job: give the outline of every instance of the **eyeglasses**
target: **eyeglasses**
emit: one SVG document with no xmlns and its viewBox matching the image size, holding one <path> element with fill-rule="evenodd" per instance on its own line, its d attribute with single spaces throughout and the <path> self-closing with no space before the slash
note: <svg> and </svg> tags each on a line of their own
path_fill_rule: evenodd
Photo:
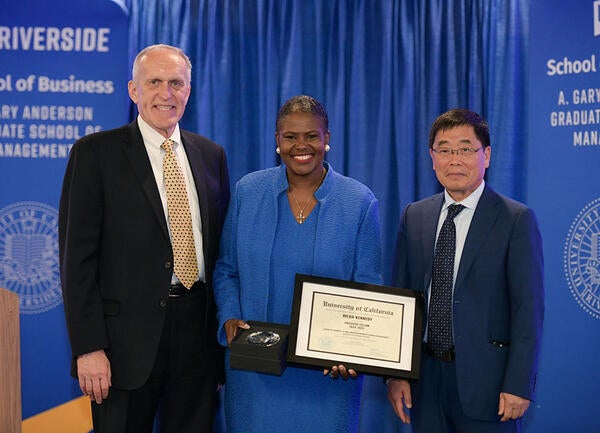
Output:
<svg viewBox="0 0 600 433">
<path fill-rule="evenodd" d="M 434 149 L 430 149 L 434 152 L 442 159 L 449 159 L 454 153 L 460 157 L 464 157 L 468 158 L 476 154 L 479 150 L 483 149 L 483 146 L 479 148 L 464 147 L 456 149 L 444 148 Z"/>
</svg>

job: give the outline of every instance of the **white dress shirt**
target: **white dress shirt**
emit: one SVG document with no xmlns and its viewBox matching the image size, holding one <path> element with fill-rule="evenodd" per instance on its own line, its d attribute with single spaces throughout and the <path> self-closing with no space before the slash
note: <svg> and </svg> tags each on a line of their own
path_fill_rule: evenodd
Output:
<svg viewBox="0 0 600 433">
<path fill-rule="evenodd" d="M 192 227 L 198 267 L 198 275 L 200 281 L 205 281 L 205 269 L 203 255 L 202 231 L 198 196 L 193 177 L 187 156 L 184 148 L 181 142 L 181 136 L 178 124 L 172 134 L 169 138 L 175 142 L 173 150 L 183 174 L 186 184 L 191 213 Z M 167 224 L 169 224 L 166 190 L 166 186 L 164 181 L 163 162 L 165 151 L 160 147 L 166 138 L 150 127 L 138 114 L 137 122 L 141 132 L 146 150 L 149 157 L 153 172 L 159 192 Z M 172 283 L 177 283 L 178 281 L 174 273 Z"/>
<path fill-rule="evenodd" d="M 436 242 L 447 214 L 449 206 L 453 204 L 460 204 L 466 207 L 454 218 L 454 222 L 456 229 L 456 246 L 453 277 L 452 292 L 454 294 L 454 286 L 458 272 L 459 266 L 467 235 L 478 203 L 482 195 L 485 185 L 485 181 L 482 182 L 475 191 L 473 191 L 467 198 L 457 203 L 449 194 L 445 189 L 444 194 L 445 199 L 439 217 L 436 234 Z M 430 305 L 431 289 L 431 283 L 430 281 L 427 295 L 428 297 L 428 305 Z M 427 329 L 424 335 L 427 336 Z"/>
</svg>

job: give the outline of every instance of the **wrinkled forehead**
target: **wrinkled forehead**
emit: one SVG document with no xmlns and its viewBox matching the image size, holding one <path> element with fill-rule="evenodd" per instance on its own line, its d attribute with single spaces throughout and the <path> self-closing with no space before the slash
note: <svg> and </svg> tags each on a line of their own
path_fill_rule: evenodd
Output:
<svg viewBox="0 0 600 433">
<path fill-rule="evenodd" d="M 155 78 L 165 80 L 178 79 L 182 79 L 187 82 L 191 82 L 191 68 L 186 57 L 177 51 L 164 48 L 157 48 L 142 54 L 136 58 L 133 69 L 133 79 L 135 80 L 139 75 L 143 74 L 147 80 Z"/>
</svg>

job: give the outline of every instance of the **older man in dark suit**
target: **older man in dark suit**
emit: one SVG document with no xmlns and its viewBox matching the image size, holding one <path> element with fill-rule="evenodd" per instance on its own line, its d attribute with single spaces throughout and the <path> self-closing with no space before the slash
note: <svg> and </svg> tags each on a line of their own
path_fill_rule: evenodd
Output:
<svg viewBox="0 0 600 433">
<path fill-rule="evenodd" d="M 397 256 L 394 268 L 395 285 L 422 292 L 427 305 L 420 379 L 415 385 L 399 380 L 388 380 L 388 396 L 396 412 L 403 422 L 413 422 L 415 432 L 424 433 L 460 432 L 471 433 L 520 432 L 520 420 L 534 396 L 544 308 L 542 244 L 535 216 L 529 208 L 495 192 L 484 182 L 484 173 L 490 162 L 491 150 L 488 125 L 476 112 L 456 108 L 438 117 L 431 128 L 429 140 L 430 153 L 437 178 L 445 188 L 444 192 L 409 205 L 403 212 L 397 243 Z M 405 408 L 412 408 L 410 419 Z"/>
<path fill-rule="evenodd" d="M 218 252 L 220 233 L 229 198 L 229 181 L 225 154 L 221 147 L 206 138 L 179 129 L 178 123 L 184 112 L 191 88 L 191 62 L 179 48 L 157 44 L 141 51 L 135 60 L 128 93 L 140 111 L 137 119 L 127 126 L 86 136 L 74 144 L 66 171 L 60 203 L 59 226 L 61 273 L 66 318 L 73 356 L 72 373 L 78 379 L 81 390 L 91 398 L 95 433 L 152 432 L 156 413 L 160 431 L 174 433 L 211 432 L 218 384 L 223 376 L 222 352 L 216 341 L 216 319 L 211 287 L 211 274 Z"/>
</svg>

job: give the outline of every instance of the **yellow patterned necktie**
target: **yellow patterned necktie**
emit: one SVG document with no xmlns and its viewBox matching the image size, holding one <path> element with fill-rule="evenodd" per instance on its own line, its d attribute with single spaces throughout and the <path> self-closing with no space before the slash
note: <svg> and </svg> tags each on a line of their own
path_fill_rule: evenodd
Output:
<svg viewBox="0 0 600 433">
<path fill-rule="evenodd" d="M 163 167 L 166 189 L 168 213 L 174 259 L 174 272 L 181 283 L 189 290 L 198 277 L 198 269 L 192 227 L 191 214 L 186 185 L 183 175 L 173 151 L 174 140 L 168 139 L 161 144 L 161 148 L 166 152 L 163 161 Z"/>
</svg>

